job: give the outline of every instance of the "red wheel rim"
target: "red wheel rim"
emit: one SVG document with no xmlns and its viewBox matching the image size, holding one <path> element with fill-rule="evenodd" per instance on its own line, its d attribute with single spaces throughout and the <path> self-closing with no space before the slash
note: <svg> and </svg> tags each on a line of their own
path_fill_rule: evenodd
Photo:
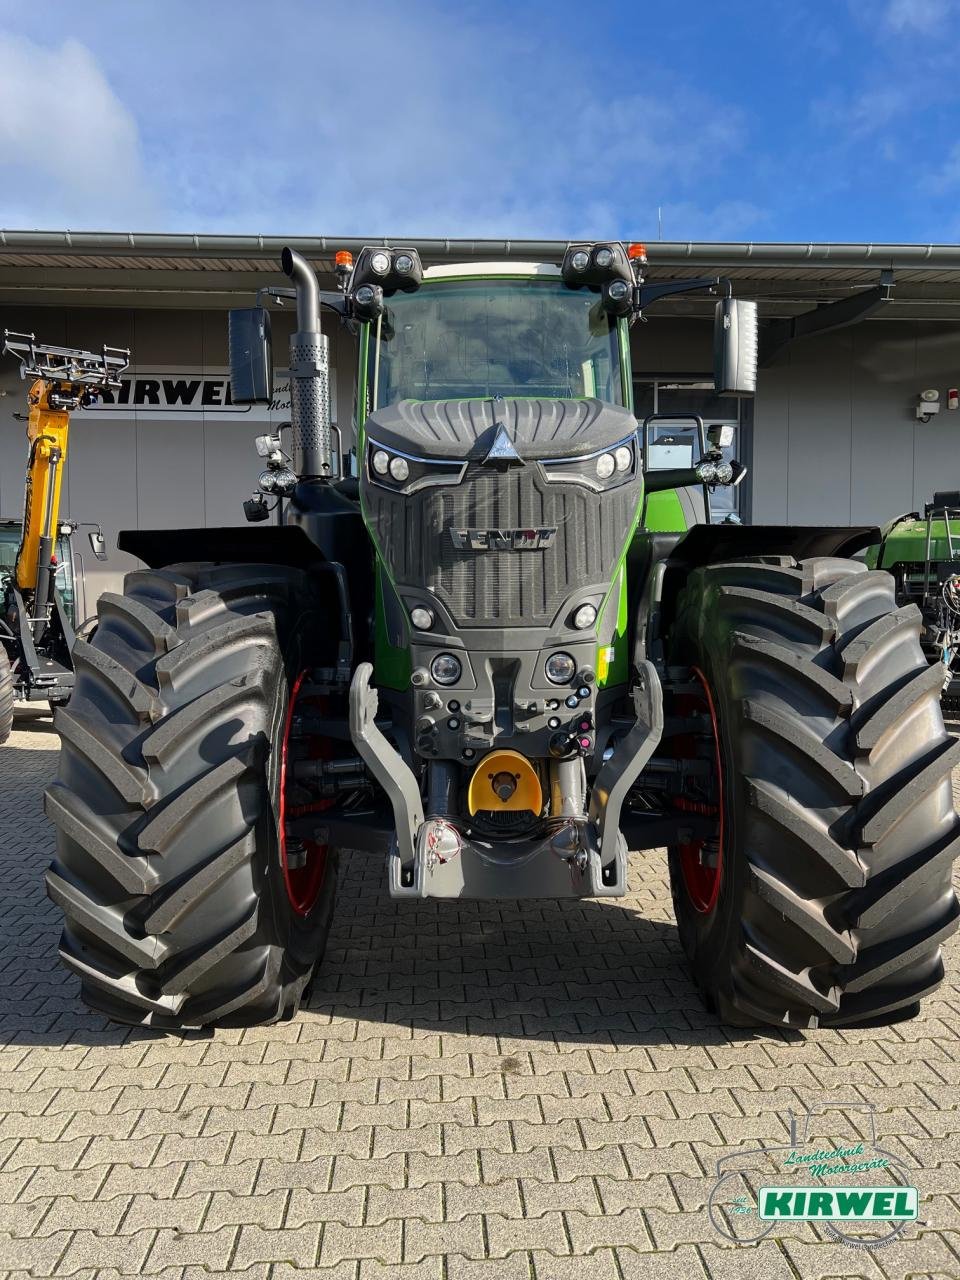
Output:
<svg viewBox="0 0 960 1280">
<path fill-rule="evenodd" d="M 278 821 L 281 864 L 287 894 L 291 907 L 299 916 L 306 916 L 315 905 L 326 875 L 328 856 L 328 846 L 320 842 L 301 838 L 296 840 L 288 834 L 287 825 L 292 819 L 327 810 L 335 802 L 327 800 L 300 806 L 289 803 L 288 788 L 294 781 L 288 773 L 288 756 L 293 719 L 301 687 L 308 674 L 306 670 L 300 673 L 292 688 L 284 722 L 280 761 Z M 313 758 L 324 758 L 328 753 L 322 740 L 314 740 L 310 753 Z M 310 702 L 316 704 L 323 700 L 311 697 Z"/>
<path fill-rule="evenodd" d="M 716 803 L 704 803 L 678 797 L 677 807 L 683 810 L 717 817 L 717 836 L 715 841 L 699 839 L 677 845 L 683 884 L 692 906 L 700 913 L 708 914 L 714 910 L 719 897 L 723 871 L 724 849 L 724 790 L 718 725 L 715 707 L 707 682 L 701 670 L 695 667 L 691 669 L 703 689 L 703 700 L 693 697 L 692 702 L 702 702 L 708 710 L 711 726 L 716 774 Z M 691 741 L 691 757 L 694 751 Z M 682 750 L 676 754 L 683 756 Z"/>
</svg>

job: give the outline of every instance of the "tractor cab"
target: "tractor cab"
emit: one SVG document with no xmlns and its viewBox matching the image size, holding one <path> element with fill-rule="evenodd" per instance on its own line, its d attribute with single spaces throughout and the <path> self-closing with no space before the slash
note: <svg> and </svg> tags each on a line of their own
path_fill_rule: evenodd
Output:
<svg viewBox="0 0 960 1280">
<path fill-rule="evenodd" d="M 54 587 L 72 626 L 76 629 L 82 619 L 78 615 L 77 578 L 72 537 L 74 530 L 73 522 L 62 522 L 56 542 L 56 570 L 54 578 Z M 23 521 L 19 518 L 0 516 L 0 587 L 5 588 L 13 578 L 17 555 L 23 536 Z"/>
<path fill-rule="evenodd" d="M 372 411 L 404 399 L 420 401 L 482 398 L 595 399 L 621 406 L 629 405 L 629 371 L 622 355 L 627 343 L 626 319 L 606 313 L 595 294 L 569 289 L 556 266 L 528 263 L 489 263 L 472 269 L 461 266 L 429 267 L 417 292 L 398 292 L 385 303 L 383 313 L 361 335 L 361 360 L 367 388 L 366 409 Z"/>
</svg>

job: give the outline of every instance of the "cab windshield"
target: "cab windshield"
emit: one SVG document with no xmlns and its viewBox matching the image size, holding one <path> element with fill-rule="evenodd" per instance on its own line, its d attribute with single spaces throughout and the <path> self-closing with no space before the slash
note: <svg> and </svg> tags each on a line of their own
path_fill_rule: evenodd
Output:
<svg viewBox="0 0 960 1280">
<path fill-rule="evenodd" d="M 403 399 L 428 400 L 501 396 L 556 398 L 593 397 L 616 404 L 623 404 L 617 322 L 603 311 L 595 292 L 568 289 L 559 279 L 495 279 L 426 283 L 415 293 L 394 295 L 371 332 L 370 375 L 371 401 L 374 409 Z"/>
</svg>

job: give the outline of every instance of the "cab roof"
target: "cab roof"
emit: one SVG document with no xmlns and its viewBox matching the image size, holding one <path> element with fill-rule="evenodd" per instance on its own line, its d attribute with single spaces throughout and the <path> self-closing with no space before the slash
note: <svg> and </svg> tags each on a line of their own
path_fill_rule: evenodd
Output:
<svg viewBox="0 0 960 1280">
<path fill-rule="evenodd" d="M 529 278 L 534 277 L 561 278 L 561 271 L 558 264 L 514 261 L 467 262 L 436 265 L 426 268 L 423 274 L 424 282 L 471 277 L 506 277 Z"/>
</svg>

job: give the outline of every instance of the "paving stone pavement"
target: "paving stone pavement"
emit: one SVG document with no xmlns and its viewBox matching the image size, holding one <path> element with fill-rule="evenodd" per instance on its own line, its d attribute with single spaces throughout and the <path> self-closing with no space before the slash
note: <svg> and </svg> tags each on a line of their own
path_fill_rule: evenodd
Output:
<svg viewBox="0 0 960 1280">
<path fill-rule="evenodd" d="M 0 942 L 4 980 L 0 1000 L 0 1270 L 13 1277 L 209 1277 L 228 1272 L 269 1280 L 627 1280 L 651 1277 L 811 1280 L 820 1277 L 960 1277 L 960 945 L 947 947 L 948 980 L 918 1019 L 890 1028 L 796 1034 L 727 1031 L 705 1012 L 684 972 L 660 853 L 634 857 L 628 898 L 608 903 L 394 904 L 385 895 L 381 865 L 359 854 L 345 858 L 334 932 L 309 1008 L 295 1021 L 278 1027 L 175 1037 L 111 1026 L 79 1005 L 76 982 L 56 962 L 57 917 L 41 888 L 52 839 L 41 809 L 41 790 L 55 767 L 57 741 L 49 719 L 22 720 L 0 755 Z M 718 1157 L 788 1138 L 786 1113 L 837 1098 L 849 1104 L 836 1121 L 847 1135 L 866 1132 L 862 1104 L 874 1104 L 880 1145 L 903 1162 L 921 1193 L 921 1223 L 883 1250 L 854 1250 L 805 1225 L 753 1245 L 734 1245 L 713 1229 L 705 1208 Z"/>
</svg>

